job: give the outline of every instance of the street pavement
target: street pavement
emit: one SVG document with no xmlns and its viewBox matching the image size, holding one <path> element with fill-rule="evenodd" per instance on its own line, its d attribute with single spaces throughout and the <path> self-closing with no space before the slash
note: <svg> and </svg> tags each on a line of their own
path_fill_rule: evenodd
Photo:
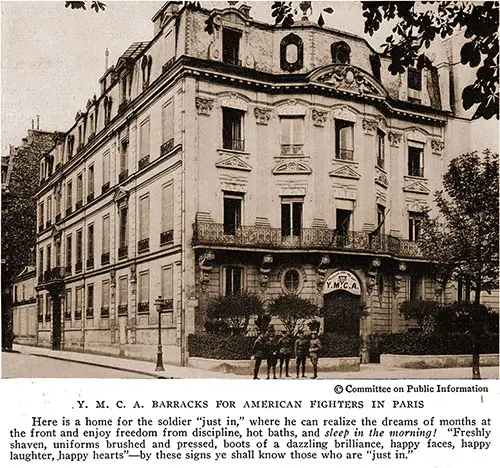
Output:
<svg viewBox="0 0 500 468">
<path fill-rule="evenodd" d="M 188 367 L 184 367 L 165 364 L 165 372 L 156 372 L 154 362 L 129 359 L 85 353 L 65 351 L 55 351 L 50 349 L 26 346 L 16 344 L 12 353 L 2 353 L 2 378 L 165 378 L 187 378 L 248 379 L 252 376 L 244 376 L 227 373 L 221 373 Z M 420 369 L 407 369 L 383 366 L 379 364 L 364 364 L 359 372 L 336 372 L 320 373 L 319 379 L 472 379 L 472 368 Z M 482 379 L 499 379 L 499 367 L 481 367 L 481 375 Z M 261 380 L 265 375 L 265 364 L 261 369 Z"/>
</svg>

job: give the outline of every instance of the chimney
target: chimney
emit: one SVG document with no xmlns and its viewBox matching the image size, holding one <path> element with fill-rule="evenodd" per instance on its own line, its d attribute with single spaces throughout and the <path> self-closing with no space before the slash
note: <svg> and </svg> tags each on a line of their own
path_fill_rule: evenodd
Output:
<svg viewBox="0 0 500 468">
<path fill-rule="evenodd" d="M 108 69 L 109 53 L 108 47 L 107 49 L 106 47 L 105 54 L 105 73 Z"/>
<path fill-rule="evenodd" d="M 35 129 L 39 130 L 39 123 L 40 117 L 38 114 L 36 117 L 37 126 L 36 124 L 36 126 L 37 128 Z"/>
<path fill-rule="evenodd" d="M 34 119 L 32 119 L 32 130 L 34 130 Z"/>
</svg>

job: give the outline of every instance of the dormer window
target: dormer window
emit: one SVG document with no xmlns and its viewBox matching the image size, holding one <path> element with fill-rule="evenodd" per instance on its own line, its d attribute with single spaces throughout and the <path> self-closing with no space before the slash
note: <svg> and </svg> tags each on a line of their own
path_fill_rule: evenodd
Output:
<svg viewBox="0 0 500 468">
<path fill-rule="evenodd" d="M 332 63 L 337 64 L 350 64 L 350 56 L 351 50 L 348 44 L 344 42 L 339 42 L 331 44 L 331 49 Z"/>
<path fill-rule="evenodd" d="M 300 70 L 303 66 L 303 40 L 297 35 L 292 33 L 283 38 L 280 45 L 280 66 L 282 70 L 291 72 Z"/>
<path fill-rule="evenodd" d="M 239 56 L 240 48 L 241 32 L 231 29 L 224 28 L 222 34 L 223 48 L 223 62 L 234 65 L 241 65 L 241 61 Z"/>
<path fill-rule="evenodd" d="M 414 68 L 408 68 L 407 74 L 408 96 L 408 101 L 416 103 L 421 103 L 422 78 L 422 71 Z"/>
</svg>

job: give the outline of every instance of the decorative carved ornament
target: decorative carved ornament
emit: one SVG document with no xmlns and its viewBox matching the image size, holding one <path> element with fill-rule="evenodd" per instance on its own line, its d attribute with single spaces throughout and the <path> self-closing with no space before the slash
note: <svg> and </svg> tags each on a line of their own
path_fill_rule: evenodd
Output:
<svg viewBox="0 0 500 468">
<path fill-rule="evenodd" d="M 199 116 L 200 115 L 210 115 L 211 111 L 213 107 L 214 100 L 208 98 L 196 97 L 195 101 Z"/>
<path fill-rule="evenodd" d="M 417 129 L 415 129 L 406 133 L 405 136 L 407 140 L 415 141 L 424 144 L 427 142 L 427 137 L 424 133 Z"/>
<path fill-rule="evenodd" d="M 346 106 L 343 106 L 332 110 L 332 115 L 334 119 L 344 120 L 346 121 L 353 122 L 355 123 L 357 119 L 357 114 L 351 109 Z"/>
<path fill-rule="evenodd" d="M 314 125 L 320 127 L 324 127 L 327 120 L 328 112 L 326 111 L 321 111 L 313 108 L 312 113 L 312 117 Z"/>
<path fill-rule="evenodd" d="M 248 104 L 246 100 L 236 93 L 231 93 L 231 94 L 220 97 L 220 104 L 222 107 L 226 107 L 240 110 L 246 112 L 248 109 Z"/>
<path fill-rule="evenodd" d="M 306 165 L 306 164 L 299 162 L 292 161 L 288 161 L 280 164 L 273 169 L 272 173 L 276 175 L 287 174 L 311 174 L 313 170 Z"/>
<path fill-rule="evenodd" d="M 369 294 L 370 296 L 373 291 L 374 286 L 376 285 L 378 272 L 381 265 L 381 263 L 380 259 L 375 257 L 368 268 L 367 275 L 367 281 L 366 286 L 368 294 Z"/>
<path fill-rule="evenodd" d="M 280 45 L 280 66 L 282 70 L 292 72 L 300 70 L 303 66 L 303 41 L 298 35 L 291 33 L 283 38 Z"/>
<path fill-rule="evenodd" d="M 334 192 L 335 196 L 336 199 L 340 199 L 351 200 L 355 201 L 357 197 L 356 196 L 356 190 L 350 189 L 347 187 L 338 187 L 340 188 L 335 188 Z"/>
<path fill-rule="evenodd" d="M 431 140 L 431 146 L 433 154 L 440 155 L 441 155 L 444 149 L 445 145 L 443 141 L 437 140 Z"/>
<path fill-rule="evenodd" d="M 219 161 L 215 164 L 217 168 L 221 168 L 238 170 L 245 171 L 251 171 L 252 169 L 250 165 L 249 165 L 237 156 L 233 155 Z"/>
<path fill-rule="evenodd" d="M 345 91 L 355 94 L 379 96 L 384 97 L 386 93 L 382 86 L 371 77 L 363 71 L 350 65 L 339 64 L 328 67 L 326 71 L 323 70 L 315 73 L 311 76 L 310 80 L 330 86 L 338 90 Z"/>
<path fill-rule="evenodd" d="M 129 195 L 129 192 L 124 189 L 121 187 L 117 187 L 115 190 L 113 197 L 114 202 L 118 203 L 119 204 L 127 203 Z"/>
<path fill-rule="evenodd" d="M 256 107 L 255 106 L 254 113 L 256 119 L 256 123 L 262 125 L 268 125 L 268 121 L 270 120 L 271 116 L 271 110 L 266 108 L 262 108 Z"/>
<path fill-rule="evenodd" d="M 330 262 L 330 257 L 327 255 L 325 255 L 321 257 L 320 262 L 317 267 L 317 288 L 320 292 L 322 290 L 325 282 L 325 278 L 328 266 L 329 266 Z"/>
<path fill-rule="evenodd" d="M 272 255 L 265 255 L 263 259 L 263 261 L 259 271 L 260 271 L 261 276 L 260 277 L 260 285 L 261 289 L 266 289 L 269 281 L 269 274 L 270 274 L 273 261 L 273 259 Z"/>
<path fill-rule="evenodd" d="M 349 165 L 344 165 L 335 169 L 329 173 L 329 176 L 334 177 L 341 178 L 356 179 L 356 180 L 361 178 L 361 175 L 357 172 Z"/>
<path fill-rule="evenodd" d="M 214 251 L 208 250 L 199 256 L 198 262 L 200 269 L 200 286 L 202 291 L 205 292 L 208 286 L 210 278 L 210 272 L 212 271 L 213 265 L 215 258 Z"/>
<path fill-rule="evenodd" d="M 363 129 L 365 134 L 368 135 L 375 135 L 376 132 L 378 128 L 378 122 L 375 120 L 363 119 Z"/>
<path fill-rule="evenodd" d="M 389 132 L 388 136 L 390 143 L 392 147 L 399 147 L 400 143 L 401 145 L 403 135 L 401 133 L 393 132 Z"/>
<path fill-rule="evenodd" d="M 427 180 L 418 180 L 413 178 L 409 176 L 405 176 L 405 185 L 402 189 L 406 192 L 409 192 L 425 194 L 429 194 L 431 192 L 427 186 Z"/>
<path fill-rule="evenodd" d="M 389 185 L 389 183 L 387 175 L 379 169 L 376 169 L 376 172 L 375 183 L 383 187 L 383 188 L 387 188 Z"/>
</svg>

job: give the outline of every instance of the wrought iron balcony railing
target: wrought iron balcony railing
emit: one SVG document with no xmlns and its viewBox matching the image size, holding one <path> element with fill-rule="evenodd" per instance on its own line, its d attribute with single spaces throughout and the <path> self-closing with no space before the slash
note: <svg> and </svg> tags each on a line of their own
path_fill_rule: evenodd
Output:
<svg viewBox="0 0 500 468">
<path fill-rule="evenodd" d="M 223 142 L 223 149 L 231 150 L 236 151 L 244 151 L 245 145 L 245 141 L 240 139 L 225 139 Z"/>
<path fill-rule="evenodd" d="M 144 252 L 149 250 L 149 238 L 145 238 L 147 239 L 142 239 L 138 241 L 138 252 Z"/>
<path fill-rule="evenodd" d="M 109 181 L 104 184 L 103 184 L 101 188 L 101 192 L 104 193 L 108 191 L 110 187 L 110 183 Z"/>
<path fill-rule="evenodd" d="M 338 232 L 334 229 L 322 228 L 302 228 L 299 236 L 283 236 L 280 228 L 276 228 L 260 226 L 241 226 L 236 228 L 234 235 L 225 234 L 224 224 L 212 223 L 194 223 L 193 245 L 226 246 L 279 249 L 314 250 L 312 249 L 369 253 L 377 253 L 393 255 L 399 257 L 423 257 L 417 243 L 383 234 L 371 236 L 369 232 Z"/>
<path fill-rule="evenodd" d="M 161 232 L 160 237 L 160 245 L 161 245 L 172 242 L 173 240 L 173 230 L 169 230 L 167 231 Z"/>
<path fill-rule="evenodd" d="M 138 165 L 138 169 L 141 170 L 147 166 L 147 164 L 148 166 L 150 161 L 150 157 L 151 156 L 147 155 L 145 156 L 139 160 Z"/>
<path fill-rule="evenodd" d="M 340 149 L 337 150 L 336 155 L 336 159 L 343 160 L 347 160 L 351 161 L 355 158 L 353 158 L 354 152 L 353 150 L 345 149 L 340 148 Z"/>
<path fill-rule="evenodd" d="M 119 184 L 128 178 L 128 169 L 125 169 L 119 173 Z"/>
<path fill-rule="evenodd" d="M 127 258 L 128 254 L 128 246 L 127 245 L 119 247 L 118 252 L 118 258 L 119 260 Z"/>
<path fill-rule="evenodd" d="M 171 151 L 174 147 L 174 138 L 171 138 L 166 142 L 162 144 L 160 148 L 160 152 L 161 156 L 162 156 Z"/>
<path fill-rule="evenodd" d="M 108 252 L 106 253 L 101 254 L 101 264 L 104 265 L 109 264 L 110 262 L 110 253 Z"/>
<path fill-rule="evenodd" d="M 284 156 L 302 156 L 304 153 L 303 149 L 304 145 L 302 144 L 282 144 L 281 147 L 281 155 Z"/>
<path fill-rule="evenodd" d="M 48 270 L 44 271 L 43 275 L 41 275 L 39 279 L 39 283 L 46 283 L 57 282 L 62 280 L 64 276 L 64 271 L 65 270 L 60 267 L 55 267 Z"/>
<path fill-rule="evenodd" d="M 101 318 L 104 318 L 109 317 L 109 307 L 101 307 Z"/>
</svg>

